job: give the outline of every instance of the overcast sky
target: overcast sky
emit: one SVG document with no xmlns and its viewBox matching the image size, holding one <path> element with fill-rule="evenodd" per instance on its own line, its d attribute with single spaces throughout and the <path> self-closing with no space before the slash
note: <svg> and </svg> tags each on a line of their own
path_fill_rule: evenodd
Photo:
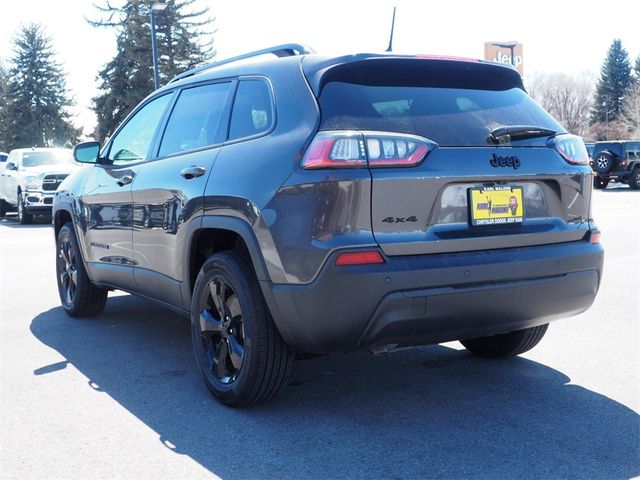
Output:
<svg viewBox="0 0 640 480">
<path fill-rule="evenodd" d="M 309 45 L 321 53 L 381 52 L 387 48 L 393 5 L 397 6 L 394 52 L 403 53 L 440 54 L 482 58 L 484 42 L 516 40 L 523 43 L 525 77 L 535 72 L 580 74 L 584 72 L 597 72 L 613 39 L 620 38 L 633 61 L 640 53 L 640 2 L 636 0 L 611 0 L 597 3 L 607 10 L 599 13 L 592 1 L 550 0 L 499 2 L 462 0 L 432 1 L 388 0 L 351 1 L 347 0 L 296 1 L 198 0 L 198 6 L 208 6 L 216 21 L 215 43 L 219 58 L 282 43 L 296 42 Z M 51 37 L 60 61 L 68 75 L 68 85 L 78 105 L 74 109 L 76 123 L 89 131 L 95 124 L 95 117 L 89 109 L 91 99 L 96 93 L 96 73 L 115 53 L 115 30 L 90 27 L 84 18 L 97 16 L 91 0 L 8 0 L 3 3 L 0 15 L 0 58 L 6 60 L 11 57 L 11 39 L 19 25 L 31 21 L 42 23 Z M 123 0 L 110 0 L 115 5 Z"/>
</svg>

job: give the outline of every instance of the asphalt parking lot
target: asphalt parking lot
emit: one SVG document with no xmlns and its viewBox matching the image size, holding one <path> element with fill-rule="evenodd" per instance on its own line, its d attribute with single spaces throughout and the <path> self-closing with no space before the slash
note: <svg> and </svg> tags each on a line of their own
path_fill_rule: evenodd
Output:
<svg viewBox="0 0 640 480">
<path fill-rule="evenodd" d="M 47 223 L 22 227 L 11 217 L 0 222 L 0 477 L 14 479 L 175 478 L 446 478 L 560 478 L 627 479 L 640 474 L 640 193 L 623 186 L 595 192 L 593 206 L 606 251 L 604 279 L 596 303 L 586 314 L 552 324 L 541 345 L 518 359 L 489 361 L 473 358 L 457 342 L 379 356 L 364 353 L 331 356 L 296 362 L 290 386 L 272 403 L 246 410 L 224 408 L 212 399 L 198 376 L 192 356 L 188 321 L 167 310 L 129 295 L 113 294 L 103 315 L 86 321 L 68 318 L 60 309 L 55 282 L 53 233 Z"/>
</svg>

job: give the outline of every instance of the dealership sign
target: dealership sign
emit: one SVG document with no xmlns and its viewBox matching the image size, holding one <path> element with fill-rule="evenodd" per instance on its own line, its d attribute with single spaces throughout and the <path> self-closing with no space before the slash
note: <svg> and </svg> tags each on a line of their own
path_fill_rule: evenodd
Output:
<svg viewBox="0 0 640 480">
<path fill-rule="evenodd" d="M 509 64 L 513 64 L 521 75 L 523 75 L 523 47 L 522 43 L 514 42 L 505 42 L 496 41 L 492 42 L 484 42 L 484 59 L 501 63 Z M 513 62 L 512 59 L 512 51 L 513 53 Z"/>
</svg>

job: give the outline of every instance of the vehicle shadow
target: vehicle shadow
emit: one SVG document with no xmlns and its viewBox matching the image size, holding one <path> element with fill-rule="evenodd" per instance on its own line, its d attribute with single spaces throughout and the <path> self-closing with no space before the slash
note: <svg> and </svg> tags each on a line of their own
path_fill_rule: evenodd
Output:
<svg viewBox="0 0 640 480">
<path fill-rule="evenodd" d="M 639 193 L 640 191 L 640 190 L 635 190 L 626 185 L 618 185 L 611 187 L 612 186 L 605 188 L 607 189 L 598 190 L 604 193 L 620 193 L 624 192 Z"/>
<path fill-rule="evenodd" d="M 103 314 L 95 319 L 73 320 L 56 307 L 33 318 L 30 329 L 37 339 L 58 351 L 66 360 L 37 368 L 33 375 L 47 375 L 71 364 L 89 378 L 87 388 L 103 391 L 154 430 L 166 448 L 187 455 L 221 478 L 443 478 L 592 478 L 625 479 L 639 475 L 639 416 L 634 411 L 604 396 L 575 385 L 563 373 L 524 358 L 501 361 L 478 360 L 463 351 L 437 346 L 378 356 L 361 353 L 323 357 L 296 362 L 290 384 L 274 402 L 241 411 L 223 407 L 212 398 L 196 372 L 191 349 L 188 321 L 151 303 L 131 296 L 111 297 Z"/>
<path fill-rule="evenodd" d="M 51 227 L 51 217 L 46 215 L 41 215 L 33 217 L 32 223 L 23 225 L 18 222 L 17 215 L 13 215 L 7 214 L 4 218 L 0 218 L 0 226 L 4 226 L 12 228 L 23 229 L 36 228 L 47 227 Z"/>
</svg>

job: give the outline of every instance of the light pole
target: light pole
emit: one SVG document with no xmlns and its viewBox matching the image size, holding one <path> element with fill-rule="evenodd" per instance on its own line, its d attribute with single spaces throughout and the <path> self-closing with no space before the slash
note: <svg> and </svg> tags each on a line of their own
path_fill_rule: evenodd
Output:
<svg viewBox="0 0 640 480">
<path fill-rule="evenodd" d="M 156 90 L 159 88 L 159 82 L 157 50 L 156 35 L 155 17 L 155 13 L 163 11 L 167 6 L 166 4 L 154 4 L 149 10 L 151 31 L 152 49 L 153 64 L 154 80 L 154 86 Z"/>
<path fill-rule="evenodd" d="M 515 60 L 515 49 L 517 45 L 517 42 L 509 42 L 507 43 L 493 43 L 492 45 L 502 48 L 508 48 L 510 51 L 510 63 L 514 66 L 516 65 Z"/>
</svg>

